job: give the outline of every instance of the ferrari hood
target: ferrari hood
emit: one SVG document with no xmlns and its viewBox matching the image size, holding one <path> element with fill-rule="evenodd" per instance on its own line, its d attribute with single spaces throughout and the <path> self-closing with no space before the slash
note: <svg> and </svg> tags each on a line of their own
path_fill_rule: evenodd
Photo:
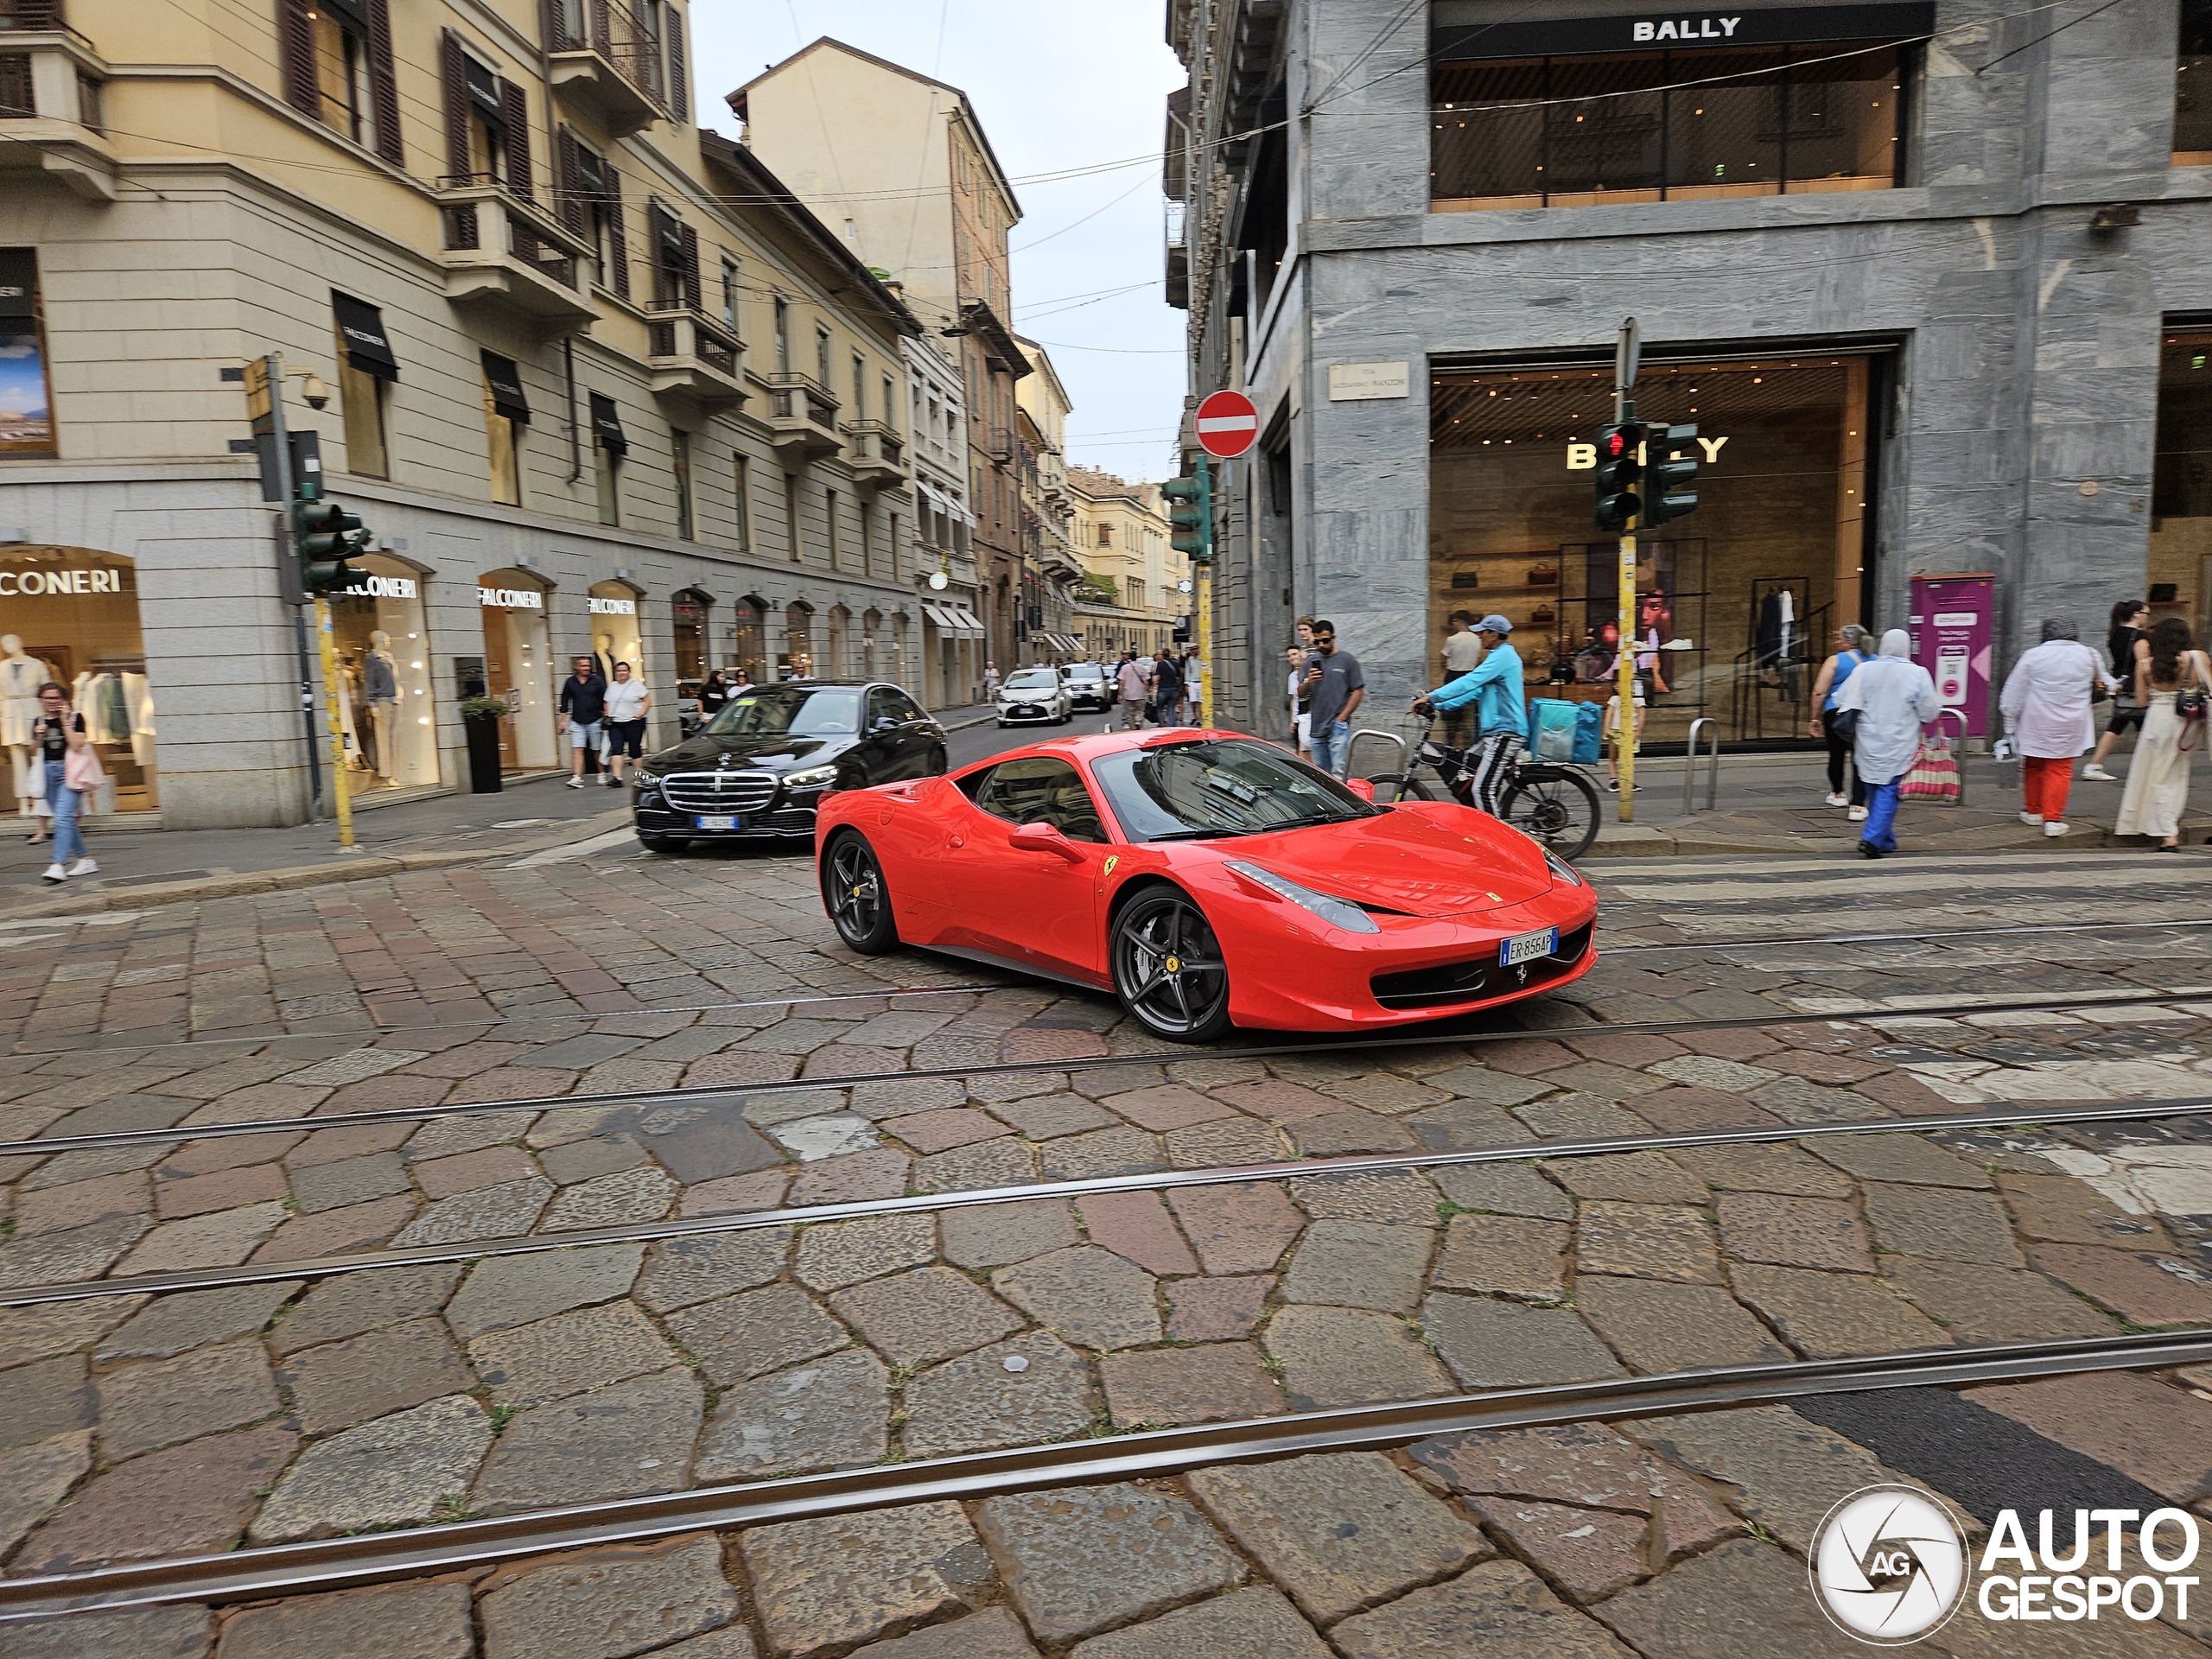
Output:
<svg viewBox="0 0 2212 1659">
<path fill-rule="evenodd" d="M 1207 843 L 1228 857 L 1250 861 L 1308 887 L 1374 907 L 1433 918 L 1523 903 L 1548 893 L 1554 884 L 1542 852 L 1531 840 L 1488 817 L 1454 805 L 1421 803 L 1350 823 Z"/>
</svg>

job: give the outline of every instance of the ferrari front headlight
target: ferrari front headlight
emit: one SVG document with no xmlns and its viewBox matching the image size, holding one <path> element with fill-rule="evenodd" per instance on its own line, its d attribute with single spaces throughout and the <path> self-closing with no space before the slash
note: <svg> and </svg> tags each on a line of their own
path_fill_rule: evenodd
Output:
<svg viewBox="0 0 2212 1659">
<path fill-rule="evenodd" d="M 1379 932 L 1379 925 L 1373 917 L 1353 903 L 1307 888 L 1261 866 L 1243 861 L 1227 861 L 1228 870 L 1296 905 L 1344 931 L 1371 934 Z"/>
<path fill-rule="evenodd" d="M 1570 865 L 1547 849 L 1544 855 L 1547 863 L 1555 878 L 1569 885 L 1580 887 L 1586 885 L 1583 878 Z"/>
</svg>

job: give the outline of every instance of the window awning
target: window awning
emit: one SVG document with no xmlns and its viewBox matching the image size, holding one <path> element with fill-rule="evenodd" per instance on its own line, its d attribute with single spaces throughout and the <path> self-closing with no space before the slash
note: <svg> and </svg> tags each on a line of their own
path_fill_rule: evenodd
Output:
<svg viewBox="0 0 2212 1659">
<path fill-rule="evenodd" d="M 359 372 L 394 383 L 399 379 L 398 365 L 381 320 L 379 308 L 334 289 L 330 294 L 334 315 L 351 365 Z"/>
<path fill-rule="evenodd" d="M 591 421 L 600 446 L 616 456 L 626 455 L 627 443 L 615 405 L 609 397 L 594 392 L 589 395 Z"/>
<path fill-rule="evenodd" d="M 925 605 L 922 606 L 926 618 L 938 628 L 942 638 L 982 639 L 985 632 L 979 620 L 963 607 Z"/>
<path fill-rule="evenodd" d="M 915 482 L 918 489 L 925 499 L 938 511 L 957 520 L 973 526 L 976 522 L 974 516 L 955 499 L 925 479 L 917 476 Z"/>
<path fill-rule="evenodd" d="M 483 370 L 496 411 L 501 416 L 524 423 L 530 421 L 530 412 L 515 361 L 488 351 L 480 353 Z"/>
</svg>

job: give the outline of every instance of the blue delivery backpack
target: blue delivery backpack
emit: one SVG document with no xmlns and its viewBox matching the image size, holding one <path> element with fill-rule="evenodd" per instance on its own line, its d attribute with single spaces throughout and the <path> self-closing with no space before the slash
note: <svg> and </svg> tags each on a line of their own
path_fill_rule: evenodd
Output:
<svg viewBox="0 0 2212 1659">
<path fill-rule="evenodd" d="M 1602 738 L 1603 709 L 1596 703 L 1577 703 L 1571 760 L 1576 764 L 1595 764 L 1602 759 Z"/>
</svg>

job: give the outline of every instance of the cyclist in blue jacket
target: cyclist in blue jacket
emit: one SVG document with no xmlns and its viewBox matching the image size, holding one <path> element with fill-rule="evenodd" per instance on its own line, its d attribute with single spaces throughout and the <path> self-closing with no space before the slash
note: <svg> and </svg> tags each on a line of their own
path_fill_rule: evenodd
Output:
<svg viewBox="0 0 2212 1659">
<path fill-rule="evenodd" d="M 1440 714 L 1474 702 L 1478 707 L 1482 735 L 1466 758 L 1475 799 L 1482 810 L 1497 817 L 1516 753 L 1526 744 L 1527 720 L 1522 662 L 1508 639 L 1514 625 L 1501 613 L 1485 616 L 1475 627 L 1487 653 L 1480 665 L 1433 691 L 1413 705 L 1413 712 L 1421 712 L 1423 702 Z"/>
</svg>

